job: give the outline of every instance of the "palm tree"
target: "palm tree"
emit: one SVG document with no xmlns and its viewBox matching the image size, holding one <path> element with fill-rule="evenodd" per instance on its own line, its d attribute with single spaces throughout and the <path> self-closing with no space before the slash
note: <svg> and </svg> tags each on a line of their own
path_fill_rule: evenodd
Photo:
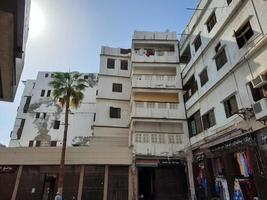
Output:
<svg viewBox="0 0 267 200">
<path fill-rule="evenodd" d="M 58 186 L 58 192 L 62 195 L 63 190 L 64 174 L 65 155 L 67 138 L 68 127 L 69 115 L 70 106 L 76 108 L 78 107 L 84 96 L 83 92 L 88 85 L 92 86 L 93 85 L 86 80 L 82 78 L 82 74 L 81 74 L 77 72 L 65 72 L 67 73 L 59 72 L 55 72 L 54 75 L 53 80 L 48 84 L 53 87 L 53 96 L 55 101 L 59 100 L 63 108 L 65 105 L 65 110 L 64 131 L 63 144 L 61 153 L 61 157 L 59 173 Z"/>
</svg>

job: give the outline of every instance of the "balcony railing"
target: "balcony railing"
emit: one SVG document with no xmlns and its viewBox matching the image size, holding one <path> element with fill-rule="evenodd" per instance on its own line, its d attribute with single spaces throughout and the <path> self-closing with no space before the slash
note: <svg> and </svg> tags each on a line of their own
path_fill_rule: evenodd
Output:
<svg viewBox="0 0 267 200">
<path fill-rule="evenodd" d="M 134 102 L 133 105 L 132 113 L 132 117 L 152 118 L 162 118 L 179 119 L 184 118 L 184 111 L 182 105 L 183 104 L 175 103 L 168 103 L 148 102 Z"/>
<path fill-rule="evenodd" d="M 134 147 L 135 153 L 141 155 L 148 155 L 167 156 L 172 156 L 178 152 L 183 146 L 183 134 L 165 133 L 138 133 L 138 132 L 133 134 L 132 143 Z"/>
<path fill-rule="evenodd" d="M 151 51 L 145 50 L 135 50 L 132 56 L 132 58 L 134 62 L 168 62 L 173 63 L 178 62 L 178 55 L 176 55 L 177 53 L 173 51 L 157 51 L 149 50 Z"/>
<path fill-rule="evenodd" d="M 158 75 L 134 75 L 132 81 L 132 86 L 135 87 L 139 87 L 156 88 L 178 88 L 178 83 L 177 78 L 176 76 Z"/>
</svg>

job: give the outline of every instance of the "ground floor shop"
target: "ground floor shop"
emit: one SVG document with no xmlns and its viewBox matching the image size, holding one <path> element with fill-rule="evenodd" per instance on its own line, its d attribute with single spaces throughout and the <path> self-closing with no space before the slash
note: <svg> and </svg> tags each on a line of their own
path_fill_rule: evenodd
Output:
<svg viewBox="0 0 267 200">
<path fill-rule="evenodd" d="M 138 182 L 138 198 L 141 200 L 177 200 L 181 199 L 185 200 L 188 199 L 188 193 L 187 180 L 186 169 L 185 165 L 182 161 L 178 160 L 137 160 Z"/>
<path fill-rule="evenodd" d="M 208 148 L 196 149 L 193 153 L 194 157 L 193 166 L 196 195 L 198 200 L 216 199 L 225 200 L 248 200 L 267 199 L 267 188 L 266 163 L 266 152 L 264 148 L 265 142 L 261 140 L 261 144 L 259 137 L 263 137 L 263 133 L 255 132 L 256 133 L 245 134 L 239 137 L 215 145 Z"/>
<path fill-rule="evenodd" d="M 83 199 L 101 200 L 105 199 L 112 200 L 123 200 L 128 199 L 129 166 L 89 165 L 74 165 L 72 166 L 66 166 L 65 171 L 63 193 L 64 200 Z M 57 191 L 58 175 L 59 166 L 14 166 L 11 165 L 7 166 L 1 166 L 0 179 L 0 188 L 1 200 L 9 200 L 15 197 L 16 200 L 29 200 L 27 199 L 36 200 L 53 200 Z"/>
</svg>

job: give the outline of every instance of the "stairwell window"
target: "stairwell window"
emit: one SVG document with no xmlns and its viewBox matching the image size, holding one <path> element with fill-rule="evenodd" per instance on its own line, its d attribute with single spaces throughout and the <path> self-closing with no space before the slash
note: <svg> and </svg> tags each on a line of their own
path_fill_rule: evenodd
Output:
<svg viewBox="0 0 267 200">
<path fill-rule="evenodd" d="M 215 125 L 216 125 L 215 115 L 214 113 L 214 109 L 209 110 L 206 114 L 205 113 L 202 117 L 203 125 L 204 130 L 206 130 Z"/>
<path fill-rule="evenodd" d="M 254 30 L 253 32 L 251 25 L 249 21 L 246 22 L 246 23 L 235 32 L 236 41 L 239 48 L 240 50 L 243 47 L 254 34 Z"/>
<path fill-rule="evenodd" d="M 126 60 L 121 60 L 120 63 L 120 69 L 123 70 L 128 70 L 128 61 Z"/>
<path fill-rule="evenodd" d="M 226 47 L 221 47 L 221 43 L 217 43 L 219 44 L 215 47 L 215 51 L 216 53 L 214 57 L 216 65 L 218 71 L 226 64 L 228 60 L 227 59 L 225 48 Z"/>
<path fill-rule="evenodd" d="M 112 92 L 120 92 L 121 94 L 122 90 L 122 84 L 118 83 L 113 83 L 112 86 Z"/>
<path fill-rule="evenodd" d="M 236 99 L 236 96 L 234 95 L 229 98 L 223 101 L 225 112 L 227 118 L 228 118 L 232 116 L 238 112 L 238 107 Z"/>
<path fill-rule="evenodd" d="M 107 61 L 107 68 L 110 69 L 114 69 L 115 67 L 115 59 L 108 58 Z"/>
<path fill-rule="evenodd" d="M 199 75 L 200 79 L 201 87 L 205 85 L 208 81 L 209 80 L 207 70 L 207 68 L 205 68 Z"/>
<path fill-rule="evenodd" d="M 196 53 L 197 51 L 201 45 L 202 43 L 200 34 L 198 34 L 195 38 L 194 42 L 193 43 L 195 50 Z"/>
<path fill-rule="evenodd" d="M 60 127 L 60 121 L 59 120 L 55 120 L 54 123 L 53 129 L 54 128 L 55 129 L 59 129 Z"/>
<path fill-rule="evenodd" d="M 210 32 L 213 28 L 217 22 L 215 11 L 210 15 L 210 16 L 207 21 L 206 24 L 208 32 Z"/>
<path fill-rule="evenodd" d="M 121 108 L 111 107 L 110 108 L 110 118 L 121 118 Z"/>
</svg>

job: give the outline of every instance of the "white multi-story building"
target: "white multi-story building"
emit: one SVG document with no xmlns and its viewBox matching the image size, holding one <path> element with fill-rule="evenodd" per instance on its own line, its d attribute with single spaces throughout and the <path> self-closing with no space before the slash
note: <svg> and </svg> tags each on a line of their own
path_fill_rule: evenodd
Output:
<svg viewBox="0 0 267 200">
<path fill-rule="evenodd" d="M 138 184 L 138 195 L 142 196 L 146 199 L 160 198 L 171 199 L 182 199 L 187 198 L 187 186 L 185 170 L 185 156 L 183 150 L 189 145 L 186 117 L 183 99 L 183 92 L 179 64 L 179 57 L 176 32 L 141 32 L 137 31 L 133 33 L 131 63 L 132 61 L 132 81 L 131 110 L 130 143 L 133 147 L 134 164 L 137 168 L 138 172 L 137 180 Z"/>
<path fill-rule="evenodd" d="M 101 50 L 100 61 L 100 71 L 98 77 L 99 81 L 97 93 L 96 108 L 96 113 L 94 127 L 94 134 L 92 140 L 93 143 L 104 144 L 108 145 L 123 146 L 128 147 L 128 138 L 130 118 L 130 105 L 131 85 L 131 81 L 130 77 L 131 73 L 131 66 L 130 57 L 131 49 L 126 49 L 106 47 L 103 46 Z"/>
<path fill-rule="evenodd" d="M 184 32 L 180 41 L 181 63 L 185 105 L 188 121 L 191 148 L 193 152 L 194 177 L 197 199 L 208 199 L 219 195 L 211 191 L 218 180 L 226 186 L 225 192 L 233 197 L 235 186 L 239 184 L 244 187 L 251 183 L 249 192 L 243 190 L 243 194 L 250 193 L 256 198 L 267 199 L 266 192 L 266 164 L 263 158 L 266 158 L 266 137 L 267 131 L 264 121 L 267 117 L 267 84 L 266 74 L 267 70 L 267 29 L 266 16 L 267 2 L 259 0 L 223 0 L 219 1 L 201 0 Z M 249 172 L 239 170 L 236 166 L 243 167 L 240 159 L 249 164 L 251 168 Z"/>
<path fill-rule="evenodd" d="M 25 88 L 23 93 L 15 122 L 14 128 L 11 134 L 10 147 L 41 146 L 60 146 L 62 143 L 64 124 L 64 111 L 59 102 L 54 102 L 52 95 L 52 89 L 49 83 L 52 79 L 53 73 L 49 72 L 39 72 L 36 80 L 29 80 L 25 82 Z M 71 112 L 69 116 L 69 126 L 67 142 L 67 146 L 81 146 L 89 144 L 89 138 L 92 134 L 92 128 L 96 103 L 95 99 L 96 95 L 97 78 L 96 74 L 83 74 L 84 79 L 91 79 L 91 82 L 96 86 L 86 88 L 84 94 L 84 98 L 83 100 L 77 109 L 71 108 Z"/>
</svg>

